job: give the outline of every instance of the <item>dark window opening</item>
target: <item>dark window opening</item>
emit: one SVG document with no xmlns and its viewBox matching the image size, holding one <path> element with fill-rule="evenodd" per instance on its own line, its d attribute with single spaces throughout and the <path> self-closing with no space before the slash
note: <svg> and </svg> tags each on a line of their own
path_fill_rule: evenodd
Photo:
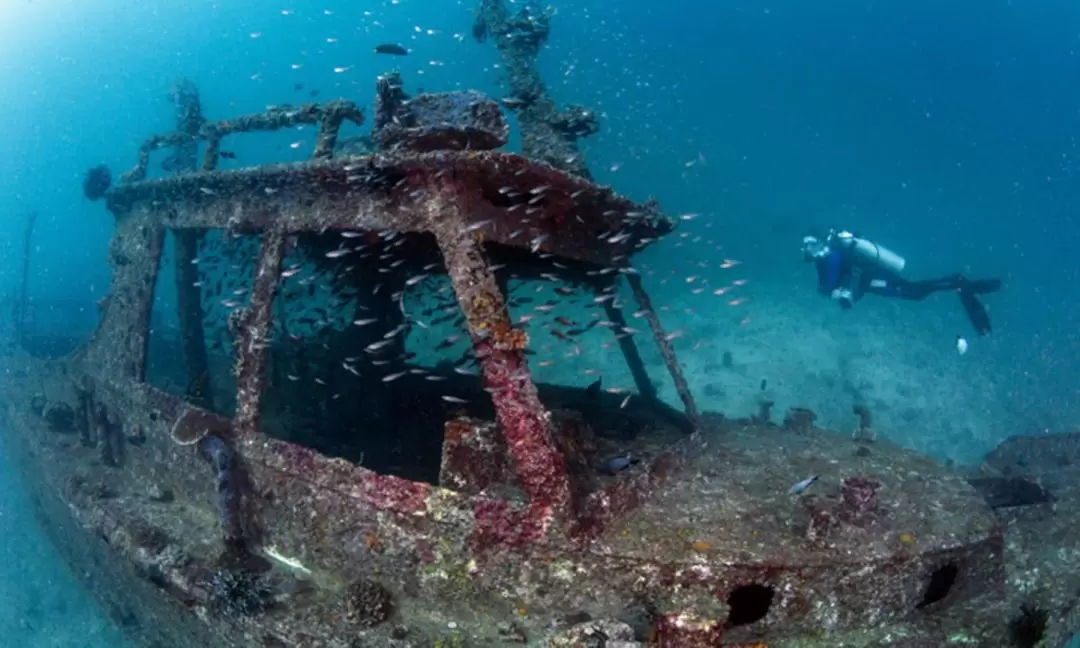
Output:
<svg viewBox="0 0 1080 648">
<path fill-rule="evenodd" d="M 267 387 L 263 399 L 261 426 L 268 435 L 356 463 L 378 472 L 435 484 L 439 479 L 446 422 L 462 417 L 494 421 L 494 405 L 484 386 L 461 310 L 433 236 L 386 231 L 334 232 L 300 233 L 292 238 L 272 314 Z M 587 422 L 592 435 L 577 446 L 588 451 L 583 458 L 596 471 L 612 457 L 631 451 L 641 461 L 650 458 L 630 445 L 641 429 L 665 430 L 673 443 L 685 434 L 677 425 L 682 416 L 656 399 L 646 372 L 661 365 L 659 358 L 645 357 L 637 376 L 620 357 L 630 338 L 648 327 L 637 318 L 625 316 L 593 290 L 586 269 L 544 261 L 515 250 L 489 246 L 490 259 L 508 304 L 512 325 L 530 336 L 525 353 L 542 401 L 560 421 L 565 415 Z M 652 347 L 647 335 L 633 340 L 643 351 Z"/>
<path fill-rule="evenodd" d="M 959 571 L 957 566 L 953 563 L 948 563 L 934 571 L 925 591 L 922 599 L 916 608 L 920 609 L 929 606 L 946 598 L 954 585 Z"/>
<path fill-rule="evenodd" d="M 286 258 L 272 313 L 267 386 L 263 396 L 262 427 L 267 434 L 383 473 L 431 483 L 438 481 L 445 421 L 464 410 L 490 418 L 490 400 L 482 390 L 461 315 L 432 237 L 389 232 L 330 232 L 323 234 L 303 233 L 296 235 Z"/>
<path fill-rule="evenodd" d="M 765 619 L 769 611 L 776 591 L 771 587 L 759 584 L 751 584 L 738 587 L 729 594 L 727 601 L 729 608 L 729 613 L 726 624 L 729 628 L 749 624 Z"/>
<path fill-rule="evenodd" d="M 195 405 L 228 417 L 235 412 L 236 314 L 248 305 L 260 244 L 259 235 L 236 235 L 220 230 L 181 230 L 167 232 L 154 292 L 147 356 L 146 379 L 149 384 Z"/>
<path fill-rule="evenodd" d="M 1009 635 L 1013 646 L 1017 648 L 1035 648 L 1045 636 L 1049 617 L 1048 611 L 1031 604 L 1024 603 L 1020 605 L 1019 613 L 1009 622 Z M 1065 644 L 1072 647 L 1077 640 L 1074 636 L 1073 641 Z"/>
<path fill-rule="evenodd" d="M 556 420 L 565 417 L 587 423 L 586 438 L 568 439 L 572 447 L 563 453 L 579 457 L 602 482 L 618 475 L 607 468 L 629 452 L 636 462 L 649 462 L 658 449 L 675 443 L 685 436 L 685 417 L 671 405 L 679 402 L 647 322 L 621 275 L 611 270 L 560 260 L 553 262 L 514 248 L 493 245 L 490 249 L 495 265 L 504 267 L 496 274 L 503 288 L 512 322 L 528 334 L 528 364 L 544 405 L 555 414 Z"/>
</svg>

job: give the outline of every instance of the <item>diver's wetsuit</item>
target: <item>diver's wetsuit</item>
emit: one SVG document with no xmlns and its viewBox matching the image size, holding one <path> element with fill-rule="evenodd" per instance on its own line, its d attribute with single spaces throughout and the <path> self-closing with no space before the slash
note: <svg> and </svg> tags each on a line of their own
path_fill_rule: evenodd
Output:
<svg viewBox="0 0 1080 648">
<path fill-rule="evenodd" d="M 851 299 L 840 302 L 843 307 L 849 308 L 866 293 L 918 301 L 936 292 L 952 290 L 959 293 L 965 312 L 980 335 L 988 334 L 991 329 L 989 316 L 975 295 L 998 291 L 1002 283 L 996 279 L 974 281 L 957 274 L 931 280 L 911 281 L 877 267 L 857 263 L 853 255 L 837 248 L 831 248 L 827 253 L 814 260 L 818 276 L 818 290 L 822 295 L 831 296 L 834 290 L 843 289 L 850 291 Z"/>
</svg>

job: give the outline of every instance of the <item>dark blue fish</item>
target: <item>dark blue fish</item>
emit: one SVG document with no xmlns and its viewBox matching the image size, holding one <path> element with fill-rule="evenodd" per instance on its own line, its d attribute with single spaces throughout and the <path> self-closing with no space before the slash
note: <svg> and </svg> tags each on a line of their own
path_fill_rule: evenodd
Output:
<svg viewBox="0 0 1080 648">
<path fill-rule="evenodd" d="M 632 457 L 630 453 L 609 459 L 600 466 L 600 471 L 610 475 L 616 474 L 639 462 L 639 460 Z"/>
<path fill-rule="evenodd" d="M 401 45 L 390 43 L 383 44 L 380 44 L 375 47 L 374 53 L 400 56 L 404 56 L 409 53 L 407 49 Z"/>
</svg>

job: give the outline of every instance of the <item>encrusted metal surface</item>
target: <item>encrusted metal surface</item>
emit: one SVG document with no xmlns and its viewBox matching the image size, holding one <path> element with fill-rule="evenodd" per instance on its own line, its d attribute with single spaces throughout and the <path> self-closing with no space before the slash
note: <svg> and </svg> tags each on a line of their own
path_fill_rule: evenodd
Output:
<svg viewBox="0 0 1080 648">
<path fill-rule="evenodd" d="M 185 175 L 118 186 L 107 194 L 111 208 L 123 220 L 130 218 L 177 228 L 224 228 L 242 231 L 278 227 L 282 232 L 323 231 L 330 229 L 391 229 L 412 232 L 427 231 L 421 208 L 448 182 L 458 186 L 467 223 L 487 241 L 603 266 L 617 265 L 631 253 L 672 230 L 672 223 L 651 206 L 638 205 L 607 188 L 514 154 L 490 151 L 440 151 L 418 154 L 383 155 Z"/>
<path fill-rule="evenodd" d="M 214 614 L 206 580 L 222 566 L 212 470 L 192 448 L 171 440 L 172 423 L 190 408 L 149 388 L 97 396 L 109 411 L 122 415 L 126 438 L 137 427 L 145 441 L 128 447 L 122 467 L 108 468 L 68 434 L 33 432 L 33 412 L 9 413 L 9 423 L 37 456 L 48 459 L 41 488 L 70 492 L 69 507 L 89 532 L 107 532 L 114 552 L 131 561 L 169 597 L 205 617 L 227 645 L 264 645 L 241 638 L 255 630 L 289 644 L 328 646 L 352 636 L 364 636 L 373 645 L 422 645 L 446 635 L 451 620 L 471 646 L 501 645 L 497 628 L 510 621 L 527 637 L 538 641 L 570 613 L 640 622 L 655 617 L 658 640 L 673 628 L 694 628 L 666 645 L 736 645 L 759 640 L 775 646 L 812 646 L 805 638 L 826 631 L 836 646 L 919 646 L 887 638 L 882 628 L 911 624 L 909 633 L 940 645 L 999 645 L 1003 630 L 994 618 L 949 616 L 981 596 L 992 602 L 1002 585 L 1001 529 L 962 479 L 910 453 L 877 443 L 869 456 L 857 456 L 858 445 L 823 432 L 795 433 L 708 418 L 702 440 L 687 439 L 686 466 L 655 486 L 640 508 L 584 543 L 556 535 L 533 537 L 522 527 L 523 503 L 469 495 L 386 476 L 285 443 L 247 434 L 234 440 L 244 465 L 246 523 L 286 604 L 268 609 L 262 616 L 236 619 Z M 882 481 L 877 507 L 868 519 L 838 525 L 823 540 L 807 540 L 808 507 L 786 493 L 792 475 L 819 472 L 818 497 L 835 496 L 842 479 L 864 475 Z M 360 631 L 346 620 L 344 593 L 350 582 L 373 575 L 395 595 L 395 622 Z M 745 586 L 770 587 L 774 594 L 761 622 L 730 628 L 732 593 Z M 935 569 L 955 565 L 957 578 L 938 600 L 920 610 Z M 670 458 L 613 479 L 599 497 L 614 498 L 625 483 L 684 460 Z M 55 402 L 75 398 L 64 390 L 65 376 L 38 372 L 29 384 L 45 386 Z M 15 403 L 32 396 L 25 386 L 10 385 Z M 394 644 L 395 624 L 408 627 L 406 643 Z M 165 503 L 154 495 L 166 490 L 175 498 Z M 60 486 L 79 474 L 78 486 Z"/>
<path fill-rule="evenodd" d="M 426 93 L 410 98 L 404 92 L 400 75 L 394 73 L 380 78 L 378 83 L 375 109 L 376 117 L 372 138 L 385 150 L 403 149 L 417 151 L 446 150 L 481 150 L 498 148 L 508 143 L 509 127 L 496 103 L 477 91 L 469 90 L 439 93 Z"/>
</svg>

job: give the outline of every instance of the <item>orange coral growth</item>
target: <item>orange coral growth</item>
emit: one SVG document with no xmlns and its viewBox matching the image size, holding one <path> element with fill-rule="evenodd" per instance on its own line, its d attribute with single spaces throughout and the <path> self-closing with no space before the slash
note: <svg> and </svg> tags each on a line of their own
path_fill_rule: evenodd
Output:
<svg viewBox="0 0 1080 648">
<path fill-rule="evenodd" d="M 497 349 L 504 350 L 523 350 L 528 346 L 529 340 L 528 334 L 523 329 L 515 329 L 506 321 L 496 322 L 492 329 L 492 334 L 491 338 L 494 345 Z"/>
<path fill-rule="evenodd" d="M 447 441 L 457 441 L 466 437 L 472 431 L 472 426 L 468 421 L 460 419 L 446 421 L 444 428 L 444 439 Z"/>
<path fill-rule="evenodd" d="M 494 311 L 498 301 L 495 296 L 487 292 L 478 292 L 473 296 L 472 303 L 474 313 L 477 317 L 486 318 L 490 316 Z"/>
</svg>

